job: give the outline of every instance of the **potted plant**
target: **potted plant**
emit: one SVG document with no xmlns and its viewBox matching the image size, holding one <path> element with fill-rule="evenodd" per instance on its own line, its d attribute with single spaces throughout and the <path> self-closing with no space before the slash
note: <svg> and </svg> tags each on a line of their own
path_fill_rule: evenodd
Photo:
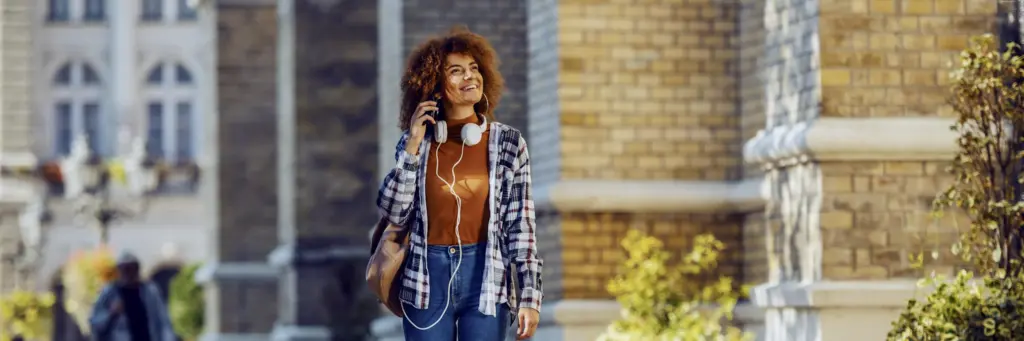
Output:
<svg viewBox="0 0 1024 341">
<path fill-rule="evenodd" d="M 91 309 L 103 287 L 116 278 L 116 270 L 115 259 L 112 252 L 107 247 L 100 247 L 95 249 L 76 252 L 69 260 L 62 271 L 62 279 L 65 290 L 63 302 L 65 309 L 75 322 L 84 335 L 90 335 L 90 328 L 88 320 Z"/>
<path fill-rule="evenodd" d="M 0 341 L 10 341 L 18 339 L 27 340 L 49 340 L 52 323 L 52 308 L 55 298 L 51 293 L 40 293 L 18 290 L 0 298 Z"/>
</svg>

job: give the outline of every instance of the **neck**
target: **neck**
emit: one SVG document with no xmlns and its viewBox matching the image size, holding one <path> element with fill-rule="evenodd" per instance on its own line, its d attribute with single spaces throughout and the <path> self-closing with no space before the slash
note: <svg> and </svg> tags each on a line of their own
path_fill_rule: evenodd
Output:
<svg viewBox="0 0 1024 341">
<path fill-rule="evenodd" d="M 458 120 L 465 119 L 472 116 L 476 114 L 473 105 L 465 106 L 455 106 L 447 105 L 445 115 L 447 119 Z"/>
</svg>

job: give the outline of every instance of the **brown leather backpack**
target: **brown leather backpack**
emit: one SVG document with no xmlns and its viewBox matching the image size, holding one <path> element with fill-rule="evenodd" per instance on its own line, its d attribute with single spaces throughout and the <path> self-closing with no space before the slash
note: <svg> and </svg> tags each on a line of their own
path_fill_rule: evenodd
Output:
<svg viewBox="0 0 1024 341">
<path fill-rule="evenodd" d="M 382 217 L 375 226 L 371 239 L 370 249 L 372 253 L 369 259 L 366 271 L 366 279 L 369 287 L 383 304 L 396 316 L 402 317 L 403 313 L 399 296 L 402 279 L 402 268 L 408 250 L 409 232 L 407 228 L 390 224 L 386 218 Z"/>
</svg>

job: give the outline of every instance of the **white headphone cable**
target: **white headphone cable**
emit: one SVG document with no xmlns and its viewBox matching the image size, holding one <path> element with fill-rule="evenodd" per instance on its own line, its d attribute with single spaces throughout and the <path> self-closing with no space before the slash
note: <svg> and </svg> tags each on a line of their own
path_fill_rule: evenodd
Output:
<svg viewBox="0 0 1024 341">
<path fill-rule="evenodd" d="M 455 169 L 462 160 L 464 155 L 465 143 L 461 143 L 460 154 L 458 159 L 452 167 L 452 182 L 450 183 L 439 175 L 439 162 L 435 162 L 435 174 L 443 183 L 449 187 L 449 192 L 453 195 L 456 200 L 457 211 L 456 213 L 455 232 L 459 249 L 459 259 L 449 281 L 447 286 L 445 307 L 436 321 L 425 327 L 421 327 L 411 320 L 405 310 L 405 305 L 401 304 L 403 315 L 408 322 L 415 328 L 419 330 L 427 330 L 438 324 L 444 317 L 451 303 L 451 292 L 455 277 L 457 275 L 463 259 L 463 247 L 460 232 L 461 213 L 462 199 L 458 195 L 454 189 L 455 177 Z M 424 268 L 429 279 L 429 268 L 424 251 L 422 258 Z M 435 157 L 437 157 L 441 143 L 437 143 L 435 150 Z M 423 238 L 426 240 L 427 236 Z"/>
</svg>

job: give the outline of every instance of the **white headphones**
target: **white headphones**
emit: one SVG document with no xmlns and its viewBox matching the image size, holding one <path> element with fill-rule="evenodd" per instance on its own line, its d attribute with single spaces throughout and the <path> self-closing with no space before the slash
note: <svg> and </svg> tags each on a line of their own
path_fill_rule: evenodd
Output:
<svg viewBox="0 0 1024 341">
<path fill-rule="evenodd" d="M 482 138 L 483 133 L 486 129 L 487 123 L 486 117 L 482 117 L 482 124 L 468 123 L 462 127 L 461 134 L 463 144 L 467 146 L 473 146 L 479 143 Z M 443 120 L 436 122 L 435 127 L 434 138 L 437 143 L 444 143 L 447 141 L 448 133 L 448 129 L 446 121 Z"/>
</svg>

